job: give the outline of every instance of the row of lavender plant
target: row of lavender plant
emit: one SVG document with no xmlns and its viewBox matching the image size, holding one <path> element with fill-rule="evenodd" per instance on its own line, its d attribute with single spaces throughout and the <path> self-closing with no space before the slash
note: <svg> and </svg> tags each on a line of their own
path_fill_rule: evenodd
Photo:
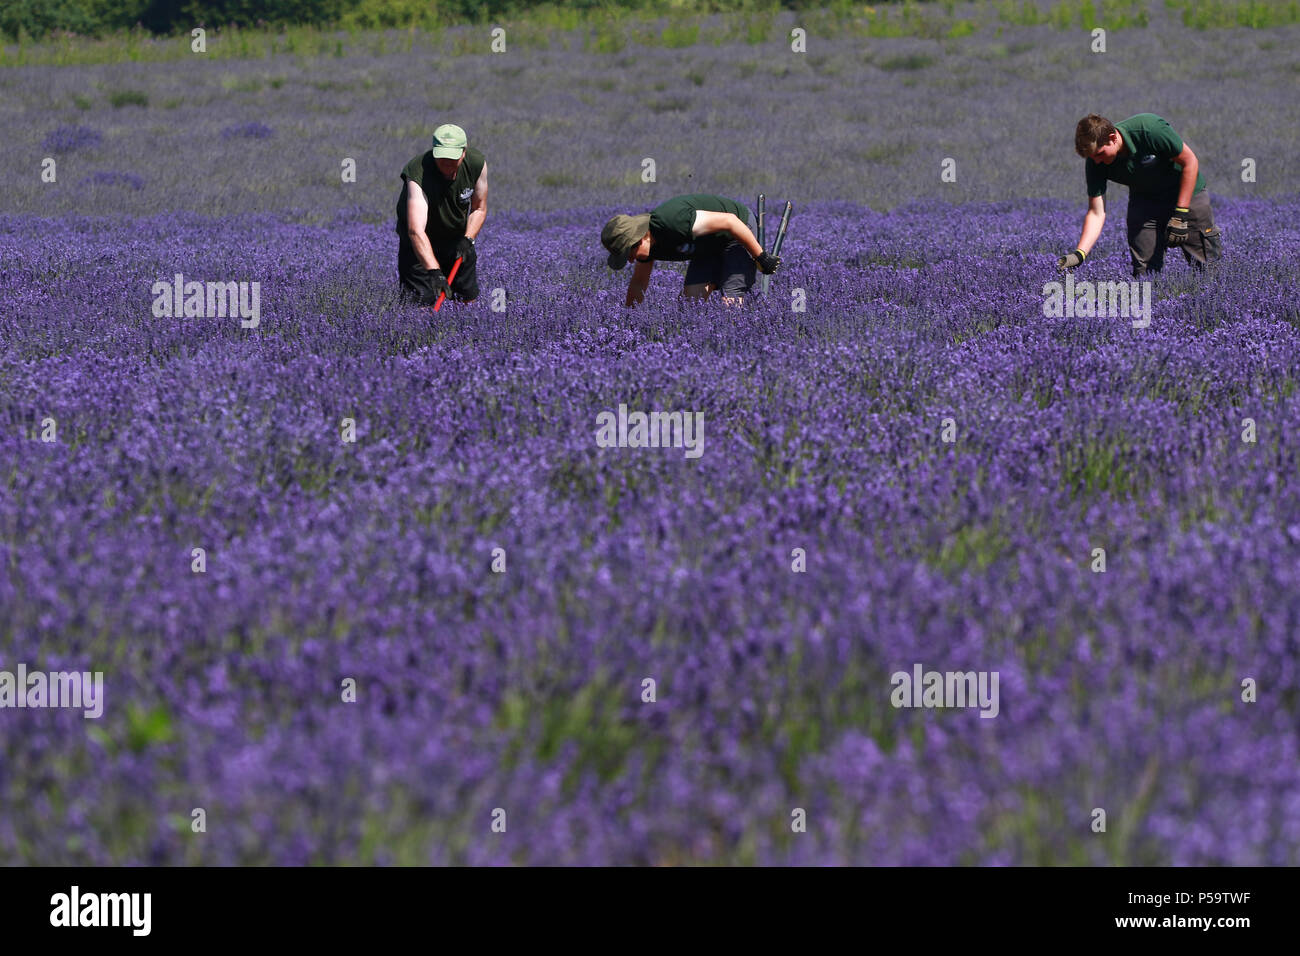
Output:
<svg viewBox="0 0 1300 956">
<path fill-rule="evenodd" d="M 26 863 L 470 862 L 625 863 L 1295 863 L 1300 824 L 1297 733 L 1300 513 L 1294 433 L 1299 424 L 1293 200 L 1218 202 L 1228 258 L 1201 281 L 1173 262 L 1154 286 L 1151 322 L 1044 316 L 1045 285 L 1078 209 L 1060 202 L 906 206 L 882 215 L 848 204 L 801 205 L 772 294 L 742 311 L 682 304 L 672 270 L 657 270 L 649 302 L 630 313 L 595 241 L 608 207 L 495 216 L 481 243 L 481 300 L 431 315 L 394 302 L 390 227 L 341 220 L 326 227 L 172 214 L 140 220 L 3 218 L 0 230 L 0 665 L 104 672 L 104 713 L 7 709 L 0 730 L 0 859 Z M 176 275 L 260 282 L 261 318 L 156 316 L 153 287 Z M 923 668 L 1000 675 L 997 712 L 894 706 L 892 676 Z M 679 448 L 600 447 L 598 417 L 620 407 L 702 415 L 698 458 Z M 1077 279 L 1123 279 L 1127 253 L 1113 237 Z"/>
</svg>

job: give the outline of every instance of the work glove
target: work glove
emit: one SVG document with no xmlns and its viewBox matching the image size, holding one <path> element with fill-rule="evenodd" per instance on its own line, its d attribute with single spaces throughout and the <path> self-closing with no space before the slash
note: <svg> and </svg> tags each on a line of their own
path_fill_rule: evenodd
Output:
<svg viewBox="0 0 1300 956">
<path fill-rule="evenodd" d="M 776 272 L 782 259 L 764 251 L 755 259 L 758 269 L 765 275 L 771 275 Z"/>
<path fill-rule="evenodd" d="M 1076 249 L 1068 254 L 1058 258 L 1057 263 L 1058 269 L 1064 271 L 1081 265 L 1086 259 L 1086 253 L 1078 249 Z"/>
<path fill-rule="evenodd" d="M 1181 246 L 1188 241 L 1189 231 L 1189 225 L 1187 218 L 1190 214 L 1190 209 L 1183 207 L 1176 207 L 1173 216 L 1168 223 L 1166 238 L 1167 245 L 1171 247 Z"/>
<path fill-rule="evenodd" d="M 467 236 L 462 236 L 457 243 L 455 257 L 462 258 L 468 262 L 472 262 L 476 257 L 475 241 Z"/>
<path fill-rule="evenodd" d="M 441 268 L 427 271 L 428 278 L 427 285 L 431 295 L 435 298 L 440 294 L 445 294 L 450 296 L 450 289 L 445 276 Z"/>
</svg>

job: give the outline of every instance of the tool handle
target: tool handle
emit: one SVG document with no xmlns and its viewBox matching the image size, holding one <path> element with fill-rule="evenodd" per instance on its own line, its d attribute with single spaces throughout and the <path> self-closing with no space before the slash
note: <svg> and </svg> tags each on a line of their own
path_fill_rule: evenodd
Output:
<svg viewBox="0 0 1300 956">
<path fill-rule="evenodd" d="M 792 210 L 792 203 L 788 200 L 785 204 L 779 226 L 778 232 L 773 246 L 772 253 L 775 256 L 779 256 L 781 248 L 783 244 Z"/>
<path fill-rule="evenodd" d="M 459 256 L 455 261 L 447 277 L 448 288 L 451 285 L 464 258 Z M 446 296 L 446 291 L 442 291 L 439 295 L 434 307 L 435 312 L 439 311 L 442 304 Z"/>
</svg>

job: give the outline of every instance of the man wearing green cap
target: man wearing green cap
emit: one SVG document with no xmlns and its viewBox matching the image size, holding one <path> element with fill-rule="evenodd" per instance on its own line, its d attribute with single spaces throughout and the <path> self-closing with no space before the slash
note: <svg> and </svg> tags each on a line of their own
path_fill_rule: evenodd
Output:
<svg viewBox="0 0 1300 956">
<path fill-rule="evenodd" d="M 712 194 L 695 194 L 673 197 L 646 214 L 613 216 L 602 229 L 601 242 L 609 253 L 608 267 L 617 270 L 630 261 L 636 263 L 628 285 L 626 304 L 629 308 L 643 300 L 655 261 L 688 261 L 682 295 L 705 299 L 714 289 L 721 290 L 725 304 L 741 304 L 754 283 L 756 268 L 769 276 L 777 270 L 780 260 L 762 250 L 750 227 L 752 220 L 748 208 L 737 201 Z"/>
<path fill-rule="evenodd" d="M 409 161 L 402 171 L 403 188 L 397 204 L 397 232 L 399 236 L 398 272 L 402 295 L 423 305 L 434 305 L 440 293 L 468 303 L 478 296 L 475 241 L 486 217 L 487 182 L 485 158 L 480 151 L 468 147 L 466 133 L 458 125 L 444 124 L 434 131 L 431 149 Z M 446 277 L 457 257 L 463 260 L 450 287 Z"/>
<path fill-rule="evenodd" d="M 1214 221 L 1197 157 L 1166 120 L 1152 113 L 1141 113 L 1115 124 L 1094 113 L 1084 117 L 1076 126 L 1075 149 L 1084 159 L 1089 205 L 1077 249 L 1058 259 L 1058 267 L 1064 270 L 1081 264 L 1099 237 L 1105 220 L 1104 197 L 1108 180 L 1130 186 L 1127 228 L 1133 275 L 1136 279 L 1162 269 L 1166 247 L 1179 247 L 1190 265 L 1199 270 L 1221 257 L 1221 237 Z"/>
</svg>

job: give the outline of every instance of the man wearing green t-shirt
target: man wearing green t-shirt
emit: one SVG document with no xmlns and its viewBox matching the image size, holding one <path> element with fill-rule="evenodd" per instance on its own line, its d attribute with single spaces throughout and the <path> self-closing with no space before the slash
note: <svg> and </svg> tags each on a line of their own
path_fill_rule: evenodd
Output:
<svg viewBox="0 0 1300 956">
<path fill-rule="evenodd" d="M 1099 236 L 1105 220 L 1104 198 L 1108 180 L 1129 186 L 1130 196 L 1127 217 L 1128 240 L 1134 278 L 1161 270 L 1167 246 L 1180 248 L 1188 262 L 1199 270 L 1221 257 L 1221 236 L 1215 224 L 1197 157 L 1166 120 L 1152 113 L 1141 113 L 1115 124 L 1093 113 L 1077 123 L 1075 148 L 1084 159 L 1089 206 L 1076 250 L 1058 259 L 1058 268 L 1068 269 L 1083 263 Z"/>
<path fill-rule="evenodd" d="M 616 271 L 629 262 L 636 262 L 627 290 L 626 305 L 630 307 L 643 300 L 655 261 L 688 261 L 682 295 L 706 299 L 713 290 L 721 290 L 725 304 L 741 304 L 754 283 L 756 268 L 769 275 L 775 272 L 780 260 L 762 250 L 751 229 L 752 218 L 746 206 L 734 200 L 711 194 L 691 194 L 671 198 L 644 215 L 615 215 L 602 230 L 601 241 L 609 253 L 608 266 Z"/>
<path fill-rule="evenodd" d="M 475 240 L 486 218 L 487 181 L 485 157 L 479 150 L 468 147 L 464 129 L 447 123 L 434 131 L 431 149 L 409 161 L 401 172 L 403 184 L 396 208 L 399 240 L 398 274 L 403 297 L 424 305 L 434 305 L 440 293 L 467 303 L 478 296 Z M 446 277 L 457 257 L 463 260 L 450 288 Z"/>
</svg>

